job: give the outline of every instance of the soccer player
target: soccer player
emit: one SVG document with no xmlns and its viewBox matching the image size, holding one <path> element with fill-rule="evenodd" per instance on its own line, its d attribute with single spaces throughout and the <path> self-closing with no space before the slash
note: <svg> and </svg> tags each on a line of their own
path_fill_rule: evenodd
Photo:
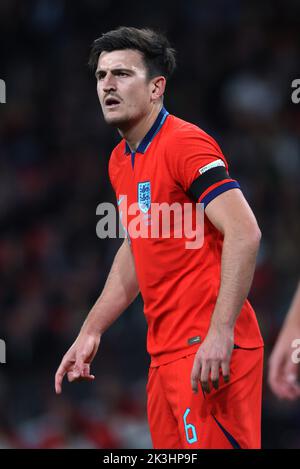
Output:
<svg viewBox="0 0 300 469">
<path fill-rule="evenodd" d="M 157 203 L 191 204 L 194 211 L 200 202 L 204 208 L 204 244 L 196 249 L 187 249 L 186 237 L 135 237 L 129 232 L 117 253 L 102 293 L 89 313 L 74 343 L 64 356 L 56 374 L 56 392 L 60 393 L 64 374 L 71 382 L 80 379 L 93 380 L 90 365 L 97 351 L 102 335 L 136 297 L 140 290 L 144 301 L 144 311 L 148 326 L 147 349 L 151 357 L 147 387 L 147 413 L 154 448 L 260 448 L 260 442 L 263 342 L 254 312 L 247 299 L 253 276 L 261 234 L 255 218 L 236 181 L 229 176 L 226 159 L 215 140 L 198 127 L 168 113 L 163 104 L 166 83 L 175 68 L 174 51 L 164 36 L 151 30 L 122 27 L 104 34 L 94 42 L 89 62 L 95 70 L 98 95 L 105 121 L 118 129 L 122 139 L 112 152 L 109 165 L 109 176 L 117 198 L 120 215 L 127 231 L 134 216 L 125 210 L 125 195 L 128 208 L 137 203 L 141 213 L 141 224 L 151 225 L 151 206 Z"/>
<path fill-rule="evenodd" d="M 291 305 L 269 360 L 269 371 L 268 378 L 269 384 L 273 392 L 280 398 L 285 399 L 294 400 L 300 397 L 300 309 L 300 282 Z"/>
</svg>

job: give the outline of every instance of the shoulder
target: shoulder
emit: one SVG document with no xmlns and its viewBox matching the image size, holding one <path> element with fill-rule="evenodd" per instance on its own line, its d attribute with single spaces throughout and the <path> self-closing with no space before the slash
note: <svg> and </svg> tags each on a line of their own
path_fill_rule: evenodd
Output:
<svg viewBox="0 0 300 469">
<path fill-rule="evenodd" d="M 125 141 L 123 138 L 113 149 L 110 156 L 110 159 L 114 159 L 119 157 L 122 154 L 124 154 L 125 148 Z"/>
<path fill-rule="evenodd" d="M 167 133 L 168 143 L 173 150 L 180 151 L 184 148 L 195 147 L 199 147 L 203 146 L 205 148 L 209 146 L 213 147 L 215 150 L 220 151 L 220 147 L 214 138 L 200 127 L 194 124 L 179 118 L 173 115 L 170 115 L 168 124 L 168 131 Z"/>
<path fill-rule="evenodd" d="M 115 182 L 122 159 L 124 159 L 125 141 L 123 138 L 119 143 L 115 146 L 110 155 L 108 167 L 109 177 L 114 188 L 115 186 Z"/>
<path fill-rule="evenodd" d="M 122 157 L 124 157 L 125 147 L 125 141 L 123 138 L 113 149 L 110 155 L 109 162 L 109 168 L 113 167 L 113 166 L 118 164 L 118 162 L 122 160 Z"/>
<path fill-rule="evenodd" d="M 222 166 L 227 170 L 228 166 L 225 158 L 220 148 L 215 140 L 206 132 L 197 126 L 178 118 L 171 116 L 169 124 L 166 157 L 167 164 L 175 180 L 180 183 L 184 190 L 188 190 L 193 182 L 202 172 L 215 167 Z"/>
</svg>

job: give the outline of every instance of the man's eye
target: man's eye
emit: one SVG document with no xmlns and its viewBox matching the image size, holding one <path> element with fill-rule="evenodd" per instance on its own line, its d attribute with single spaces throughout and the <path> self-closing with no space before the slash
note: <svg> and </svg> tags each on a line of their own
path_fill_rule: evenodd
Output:
<svg viewBox="0 0 300 469">
<path fill-rule="evenodd" d="M 127 76 L 129 75 L 125 72 L 118 72 L 118 75 L 121 76 Z"/>
</svg>

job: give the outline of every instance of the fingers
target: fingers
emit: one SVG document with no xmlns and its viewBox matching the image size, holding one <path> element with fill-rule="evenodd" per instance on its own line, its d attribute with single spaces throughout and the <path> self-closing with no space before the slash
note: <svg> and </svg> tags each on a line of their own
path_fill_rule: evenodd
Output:
<svg viewBox="0 0 300 469">
<path fill-rule="evenodd" d="M 92 374 L 90 374 L 90 365 L 85 363 L 79 358 L 75 364 L 67 360 L 62 360 L 61 364 L 58 369 L 55 376 L 55 388 L 56 394 L 61 394 L 62 390 L 62 382 L 65 375 L 67 374 L 68 381 L 71 382 L 78 380 L 82 380 L 93 381 L 96 377 Z"/>
<path fill-rule="evenodd" d="M 220 362 L 219 360 L 209 361 L 211 360 L 202 360 L 196 356 L 194 362 L 192 371 L 191 376 L 191 381 L 192 391 L 197 394 L 198 390 L 198 382 L 199 380 L 203 391 L 208 394 L 211 392 L 210 381 L 211 380 L 213 388 L 217 390 L 219 389 L 220 381 L 220 369 L 221 369 L 224 381 L 227 384 L 230 380 L 230 363 L 227 361 Z"/>
<path fill-rule="evenodd" d="M 55 388 L 56 394 L 60 394 L 62 391 L 62 382 L 64 377 L 67 372 L 67 365 L 65 361 L 63 360 L 60 365 L 56 373 L 55 378 Z"/>
<path fill-rule="evenodd" d="M 87 381 L 93 381 L 95 378 L 95 376 L 90 374 L 88 375 L 83 375 L 83 374 L 79 376 L 76 373 L 75 377 L 74 374 L 71 370 L 71 372 L 68 372 L 67 377 L 69 382 L 80 381 L 86 380 Z"/>
<path fill-rule="evenodd" d="M 277 397 L 282 398 L 286 397 L 286 387 L 284 381 L 284 368 L 286 357 L 284 353 L 281 354 L 276 352 L 275 349 L 269 359 L 269 366 L 268 381 L 269 385 L 273 392 Z"/>
<path fill-rule="evenodd" d="M 220 379 L 219 372 L 221 366 L 223 376 L 225 382 L 229 382 L 229 363 L 225 362 L 220 363 L 217 359 L 213 361 L 206 361 L 202 364 L 200 382 L 201 380 L 201 385 L 204 392 L 209 393 L 211 390 L 209 382 L 209 378 L 211 380 L 213 388 L 217 390 L 219 389 L 219 381 Z"/>
<path fill-rule="evenodd" d="M 72 373 L 73 378 L 72 381 L 76 380 L 76 379 L 81 377 L 84 371 L 84 357 L 79 355 L 77 356 L 76 357 L 76 361 L 73 368 Z"/>
<path fill-rule="evenodd" d="M 283 397 L 289 400 L 296 400 L 299 396 L 300 398 L 300 386 L 295 383 L 291 384 L 287 384 L 285 389 L 284 391 L 284 395 Z"/>
<path fill-rule="evenodd" d="M 191 376 L 191 381 L 192 391 L 195 393 L 199 392 L 198 391 L 198 381 L 201 367 L 201 363 L 199 358 L 198 355 L 196 355 L 194 361 Z"/>
<path fill-rule="evenodd" d="M 81 366 L 80 364 L 76 366 L 74 366 L 74 370 L 69 371 L 67 375 L 69 383 L 70 382 L 83 380 L 92 381 L 96 378 L 95 377 L 94 375 L 90 374 L 90 365 L 85 363 Z"/>
<path fill-rule="evenodd" d="M 287 372 L 286 377 L 286 381 L 288 388 L 289 386 L 290 394 L 290 398 L 293 400 L 299 397 L 300 397 L 300 384 L 298 380 L 297 369 L 295 370 L 291 369 L 289 375 Z"/>
<path fill-rule="evenodd" d="M 294 400 L 300 397 L 300 386 L 298 381 L 297 383 L 298 371 L 298 367 L 292 361 L 288 355 L 279 355 L 273 354 L 269 361 L 269 369 L 268 382 L 270 387 L 275 395 L 280 399 Z"/>
<path fill-rule="evenodd" d="M 282 381 L 280 381 L 273 384 L 272 390 L 276 396 L 280 399 L 294 400 L 299 397 L 300 397 L 300 389 L 299 385 L 291 385 L 286 382 Z"/>
<path fill-rule="evenodd" d="M 211 367 L 211 379 L 213 387 L 213 388 L 217 390 L 219 387 L 219 362 L 215 361 L 213 361 Z"/>
<path fill-rule="evenodd" d="M 196 354 L 194 361 L 191 377 L 192 392 L 196 393 L 198 392 L 198 382 L 200 379 L 202 390 L 205 392 L 209 393 L 210 392 L 209 381 L 208 383 L 210 367 L 208 361 L 205 361 L 205 359 L 202 363 L 201 360 Z"/>
<path fill-rule="evenodd" d="M 296 364 L 293 362 L 291 357 L 288 357 L 285 364 L 284 369 L 284 373 L 286 380 L 287 383 L 291 385 L 293 385 L 297 384 L 298 372 L 299 371 L 298 364 Z"/>
<path fill-rule="evenodd" d="M 230 380 L 230 365 L 229 361 L 223 361 L 221 364 L 222 373 L 223 377 L 225 383 L 228 383 Z"/>
<path fill-rule="evenodd" d="M 95 377 L 95 376 L 90 374 L 90 366 L 89 364 L 85 364 L 84 367 L 82 375 L 82 377 L 90 379 L 94 379 Z"/>
<path fill-rule="evenodd" d="M 202 362 L 201 372 L 200 379 L 202 390 L 207 393 L 210 393 L 209 379 L 209 375 L 211 366 L 209 361 L 206 360 Z"/>
</svg>

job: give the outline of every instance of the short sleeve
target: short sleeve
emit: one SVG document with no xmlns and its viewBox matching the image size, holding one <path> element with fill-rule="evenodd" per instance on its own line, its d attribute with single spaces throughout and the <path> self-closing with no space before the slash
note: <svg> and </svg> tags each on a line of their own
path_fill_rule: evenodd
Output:
<svg viewBox="0 0 300 469">
<path fill-rule="evenodd" d="M 196 126 L 191 126 L 187 129 L 182 129 L 177 132 L 173 140 L 172 149 L 172 165 L 176 181 L 181 185 L 183 189 L 192 199 L 198 203 L 203 203 L 204 207 L 217 196 L 226 191 L 235 188 L 240 188 L 238 182 L 232 179 L 229 174 L 227 162 L 219 146 L 213 138 Z"/>
<path fill-rule="evenodd" d="M 109 159 L 108 170 L 109 179 L 113 189 L 116 194 L 115 176 L 115 168 L 114 157 L 115 159 L 114 151 L 112 151 L 112 152 Z"/>
</svg>

